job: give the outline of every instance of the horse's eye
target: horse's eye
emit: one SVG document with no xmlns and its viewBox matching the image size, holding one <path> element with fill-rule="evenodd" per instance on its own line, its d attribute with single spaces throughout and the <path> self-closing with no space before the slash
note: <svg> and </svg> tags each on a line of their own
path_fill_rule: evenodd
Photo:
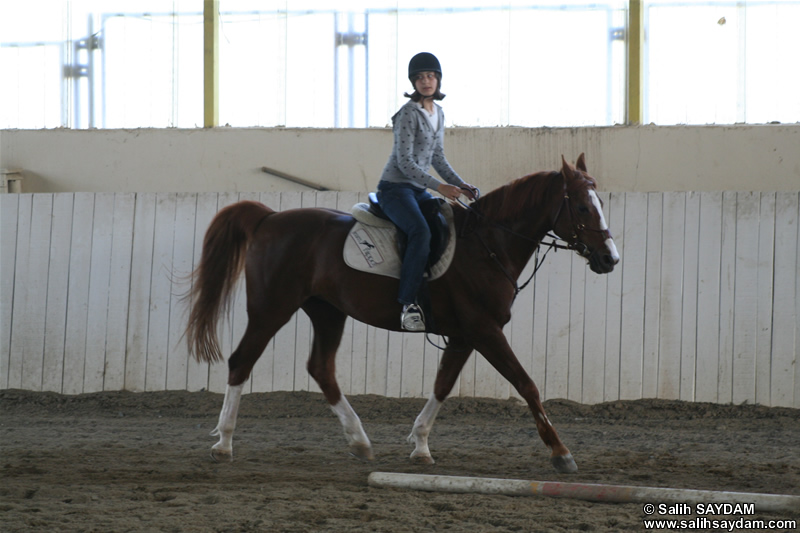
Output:
<svg viewBox="0 0 800 533">
<path fill-rule="evenodd" d="M 586 205 L 582 205 L 582 204 L 578 206 L 578 212 L 581 214 L 587 214 L 589 213 L 589 209 Z"/>
</svg>

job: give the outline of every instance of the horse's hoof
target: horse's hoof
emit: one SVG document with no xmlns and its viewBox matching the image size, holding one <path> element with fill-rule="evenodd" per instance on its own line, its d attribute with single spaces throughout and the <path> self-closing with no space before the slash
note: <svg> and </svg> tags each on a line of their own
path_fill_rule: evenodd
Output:
<svg viewBox="0 0 800 533">
<path fill-rule="evenodd" d="M 216 462 L 232 462 L 233 458 L 232 451 L 227 451 L 219 449 L 216 449 L 212 447 L 211 454 L 212 459 Z"/>
<path fill-rule="evenodd" d="M 423 464 L 430 465 L 435 464 L 435 462 L 431 455 L 417 454 L 413 451 L 409 458 L 414 462 L 418 464 Z"/>
<path fill-rule="evenodd" d="M 373 461 L 374 459 L 372 448 L 370 445 L 362 444 L 354 444 L 350 446 L 350 453 L 355 457 L 360 460 L 365 461 Z"/>
<path fill-rule="evenodd" d="M 561 456 L 551 456 L 551 462 L 555 469 L 560 473 L 575 473 L 578 469 L 577 465 L 572 456 L 571 453 Z"/>
</svg>

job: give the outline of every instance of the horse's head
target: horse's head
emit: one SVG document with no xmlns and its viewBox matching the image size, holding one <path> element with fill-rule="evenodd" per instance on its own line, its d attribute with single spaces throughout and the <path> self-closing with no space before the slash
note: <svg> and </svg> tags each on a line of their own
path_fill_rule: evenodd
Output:
<svg viewBox="0 0 800 533">
<path fill-rule="evenodd" d="M 586 259 L 592 271 L 599 274 L 609 273 L 620 260 L 619 255 L 607 225 L 602 209 L 602 203 L 595 190 L 596 182 L 587 172 L 584 154 L 579 155 L 575 168 L 562 157 L 562 165 L 561 174 L 564 180 L 563 199 L 556 211 L 553 221 L 553 231 L 580 255 Z"/>
</svg>

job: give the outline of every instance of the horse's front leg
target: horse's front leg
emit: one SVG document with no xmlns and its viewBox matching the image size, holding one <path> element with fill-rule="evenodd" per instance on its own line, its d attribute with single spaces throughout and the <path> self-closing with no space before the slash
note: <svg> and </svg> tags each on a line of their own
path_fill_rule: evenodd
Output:
<svg viewBox="0 0 800 533">
<path fill-rule="evenodd" d="M 232 450 L 232 439 L 236 424 L 236 419 L 243 388 L 243 384 L 234 386 L 228 385 L 226 391 L 223 405 L 216 428 L 211 433 L 212 436 L 219 436 L 220 440 L 212 448 L 211 454 L 213 459 L 217 461 L 227 460 L 231 462 L 233 457 Z"/>
<path fill-rule="evenodd" d="M 448 346 L 443 353 L 440 365 L 435 379 L 434 390 L 426 404 L 416 419 L 411 432 L 407 440 L 416 446 L 410 458 L 421 463 L 434 464 L 428 445 L 428 437 L 432 429 L 433 424 L 442 404 L 451 391 L 463 367 L 472 351 L 462 340 L 451 338 Z"/>
<path fill-rule="evenodd" d="M 569 450 L 560 439 L 557 432 L 547 416 L 541 403 L 539 390 L 519 362 L 499 327 L 476 339 L 475 347 L 515 388 L 527 403 L 534 417 L 540 438 L 551 451 L 551 462 L 557 471 L 564 473 L 572 473 L 577 471 L 577 466 Z"/>
</svg>

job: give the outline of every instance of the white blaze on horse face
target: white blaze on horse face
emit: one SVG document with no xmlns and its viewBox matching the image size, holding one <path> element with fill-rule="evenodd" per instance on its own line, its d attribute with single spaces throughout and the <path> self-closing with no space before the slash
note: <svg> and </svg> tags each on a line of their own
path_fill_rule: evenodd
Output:
<svg viewBox="0 0 800 533">
<path fill-rule="evenodd" d="M 600 229 L 604 230 L 608 230 L 608 226 L 603 213 L 602 206 L 598 196 L 594 190 L 589 190 L 588 192 L 591 200 L 600 218 Z M 614 242 L 612 238 L 607 238 L 605 243 L 612 257 L 615 261 L 619 261 L 619 255 Z"/>
</svg>

